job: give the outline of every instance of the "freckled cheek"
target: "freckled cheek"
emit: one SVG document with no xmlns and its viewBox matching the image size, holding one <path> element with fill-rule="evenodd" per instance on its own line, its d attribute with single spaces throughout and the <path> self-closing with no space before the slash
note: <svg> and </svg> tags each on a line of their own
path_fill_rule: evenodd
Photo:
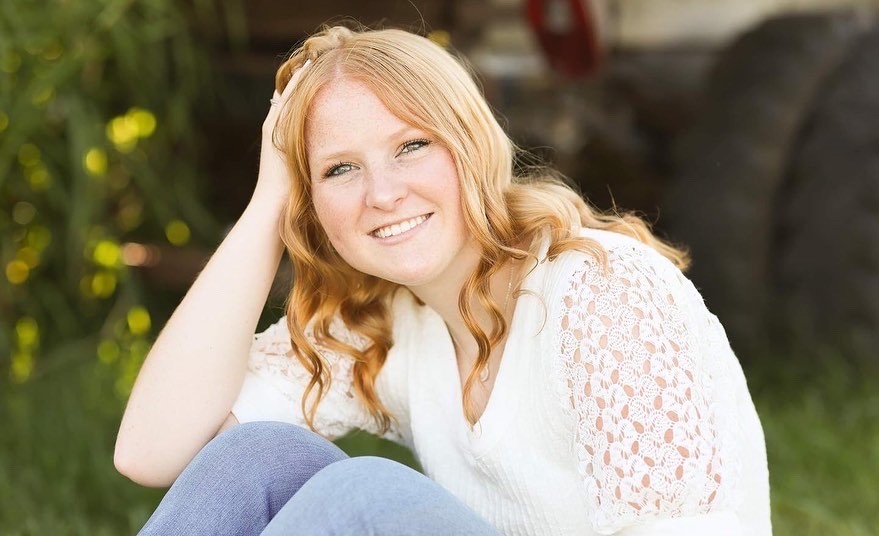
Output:
<svg viewBox="0 0 879 536">
<path fill-rule="evenodd" d="M 353 229 L 354 221 L 354 216 L 346 217 L 346 212 L 343 206 L 329 196 L 321 195 L 316 192 L 313 195 L 313 201 L 316 215 L 319 223 L 332 244 L 337 250 L 344 249 L 342 242 L 344 239 L 345 231 Z"/>
<path fill-rule="evenodd" d="M 333 239 L 335 234 L 332 212 L 328 205 L 315 198 L 314 200 L 314 207 L 318 222 L 324 231 L 330 239 Z"/>
</svg>

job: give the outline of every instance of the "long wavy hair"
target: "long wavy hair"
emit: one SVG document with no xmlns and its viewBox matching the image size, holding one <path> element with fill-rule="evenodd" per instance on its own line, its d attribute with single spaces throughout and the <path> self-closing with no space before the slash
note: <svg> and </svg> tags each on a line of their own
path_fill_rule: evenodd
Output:
<svg viewBox="0 0 879 536">
<path fill-rule="evenodd" d="M 292 262 L 295 281 L 286 308 L 294 355 L 312 376 L 301 402 L 306 421 L 313 427 L 317 407 L 333 379 L 317 345 L 353 356 L 353 388 L 383 432 L 391 425 L 392 416 L 376 394 L 376 378 L 393 343 L 389 303 L 400 286 L 353 269 L 334 251 L 317 218 L 311 199 L 311 186 L 305 139 L 308 110 L 321 88 L 342 76 L 366 84 L 394 115 L 432 135 L 450 151 L 457 171 L 466 226 L 481 251 L 481 259 L 459 293 L 458 306 L 465 322 L 478 344 L 478 356 L 463 388 L 463 406 L 471 426 L 478 420 L 471 403 L 471 389 L 487 366 L 492 349 L 503 340 L 508 327 L 498 304 L 491 298 L 489 279 L 512 259 L 536 258 L 536 234 L 547 231 L 550 239 L 549 258 L 575 248 L 606 262 L 605 252 L 598 243 L 579 237 L 579 227 L 602 229 L 629 235 L 655 248 L 683 269 L 689 262 L 684 252 L 656 238 L 643 220 L 632 214 L 602 213 L 589 206 L 554 170 L 530 166 L 526 172 L 513 173 L 517 149 L 497 121 L 464 62 L 430 40 L 402 30 L 353 30 L 339 26 L 327 28 L 306 40 L 277 70 L 276 89 L 282 93 L 294 72 L 308 60 L 312 62 L 285 104 L 273 141 L 285 153 L 292 184 L 280 231 Z M 366 344 L 353 346 L 332 335 L 334 319 L 339 319 Z M 493 326 L 488 333 L 479 326 L 473 303 L 487 310 Z"/>
</svg>

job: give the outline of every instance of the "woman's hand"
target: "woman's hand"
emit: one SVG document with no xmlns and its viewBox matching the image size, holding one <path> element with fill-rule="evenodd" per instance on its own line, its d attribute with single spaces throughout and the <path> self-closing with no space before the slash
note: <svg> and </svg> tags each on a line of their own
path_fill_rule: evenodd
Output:
<svg viewBox="0 0 879 536">
<path fill-rule="evenodd" d="M 272 103 L 262 126 L 262 137 L 258 178 L 252 201 L 258 203 L 268 203 L 278 208 L 284 207 L 290 190 L 290 179 L 285 155 L 275 146 L 273 137 L 274 131 L 283 109 L 304 71 L 309 65 L 312 60 L 307 60 L 304 65 L 295 71 L 282 93 L 279 94 L 277 90 L 273 91 Z M 291 113 L 304 113 L 304 111 L 294 111 Z"/>
</svg>

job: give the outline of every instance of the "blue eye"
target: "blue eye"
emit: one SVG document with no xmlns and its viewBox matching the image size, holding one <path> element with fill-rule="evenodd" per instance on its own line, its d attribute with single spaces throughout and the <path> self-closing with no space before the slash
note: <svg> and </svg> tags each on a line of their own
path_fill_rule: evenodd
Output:
<svg viewBox="0 0 879 536">
<path fill-rule="evenodd" d="M 417 150 L 429 145 L 430 141 L 423 139 L 419 139 L 417 140 L 413 140 L 408 142 L 403 145 L 400 151 L 401 154 L 405 153 L 409 153 Z"/>
<path fill-rule="evenodd" d="M 324 178 L 339 176 L 350 171 L 354 167 L 350 164 L 344 163 L 340 163 L 328 169 L 324 174 Z"/>
</svg>

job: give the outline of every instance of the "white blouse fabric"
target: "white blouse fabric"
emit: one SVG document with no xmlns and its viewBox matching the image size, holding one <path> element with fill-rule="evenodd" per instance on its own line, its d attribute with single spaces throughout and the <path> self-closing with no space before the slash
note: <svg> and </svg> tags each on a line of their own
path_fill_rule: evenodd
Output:
<svg viewBox="0 0 879 536">
<path fill-rule="evenodd" d="M 549 262 L 545 240 L 537 263 L 525 278 L 492 394 L 481 418 L 471 430 L 464 416 L 454 348 L 442 318 L 402 289 L 392 302 L 394 344 L 377 381 L 378 394 L 396 419 L 387 437 L 412 448 L 427 475 L 449 490 L 504 533 L 511 535 L 765 535 L 771 535 L 768 474 L 763 432 L 740 366 L 717 319 L 706 308 L 697 290 L 670 262 L 648 246 L 620 234 L 584 229 L 581 236 L 597 241 L 607 252 L 607 269 L 589 255 L 571 250 Z M 272 420 L 303 424 L 300 402 L 308 377 L 292 354 L 285 318 L 254 338 L 247 377 L 233 411 L 239 421 Z M 375 431 L 374 423 L 352 390 L 350 357 L 323 350 L 335 381 L 317 410 L 316 430 L 332 440 L 354 428 Z M 362 348 L 366 342 L 338 321 L 333 325 L 334 335 Z"/>
</svg>

